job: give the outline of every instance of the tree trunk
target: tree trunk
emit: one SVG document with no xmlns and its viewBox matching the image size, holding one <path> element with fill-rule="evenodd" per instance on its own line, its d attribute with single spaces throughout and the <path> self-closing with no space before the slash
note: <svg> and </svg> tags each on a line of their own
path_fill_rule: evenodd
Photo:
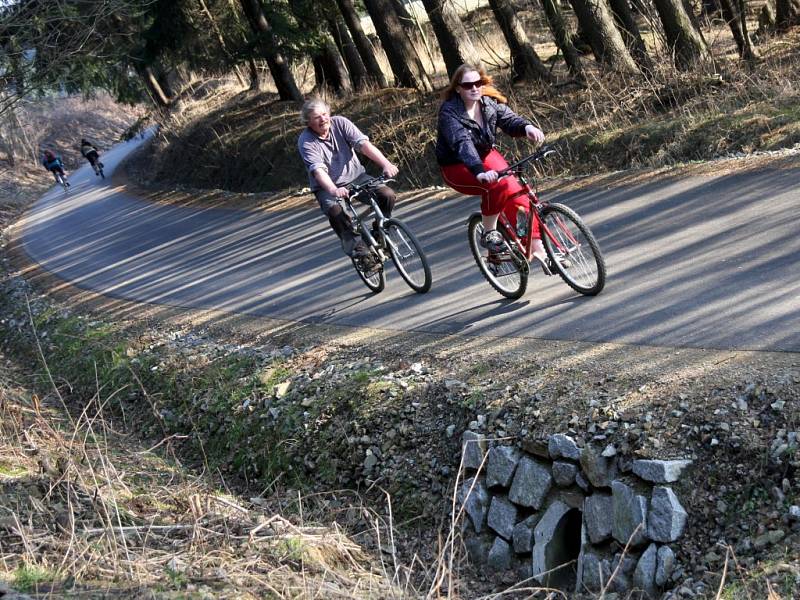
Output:
<svg viewBox="0 0 800 600">
<path fill-rule="evenodd" d="M 221 51 L 229 60 L 232 65 L 234 65 L 235 61 L 232 54 L 228 48 L 220 28 L 213 15 L 208 8 L 205 0 L 198 0 L 201 11 L 209 22 L 211 29 L 216 37 Z M 234 68 L 234 72 L 241 85 L 245 87 L 246 83 L 238 68 Z"/>
<path fill-rule="evenodd" d="M 248 60 L 248 64 L 250 79 L 250 90 L 258 90 L 260 87 L 260 74 L 257 63 L 256 63 L 254 58 L 251 56 Z"/>
<path fill-rule="evenodd" d="M 516 17 L 516 12 L 508 0 L 488 0 L 510 50 L 513 76 L 515 80 L 536 80 L 547 82 L 551 80 L 550 73 L 539 57 L 529 40 L 520 20 Z"/>
<path fill-rule="evenodd" d="M 421 44 L 422 42 L 416 21 L 414 17 L 406 8 L 402 0 L 389 0 L 399 20 L 402 27 L 409 39 L 414 44 Z"/>
<path fill-rule="evenodd" d="M 414 88 L 424 92 L 432 91 L 432 85 L 428 76 L 424 69 L 417 53 L 410 40 L 403 30 L 402 26 L 389 0 L 363 0 L 369 13 L 388 58 L 391 67 L 399 86 Z"/>
<path fill-rule="evenodd" d="M 747 25 L 747 13 L 745 0 L 738 0 L 739 6 L 739 13 L 741 17 L 741 21 L 742 33 L 744 41 L 744 48 L 742 52 L 742 58 L 747 61 L 753 62 L 759 58 L 758 54 L 755 50 Z"/>
<path fill-rule="evenodd" d="M 776 28 L 779 30 L 784 30 L 794 25 L 800 24 L 800 0 L 776 0 Z"/>
<path fill-rule="evenodd" d="M 343 60 L 333 40 L 330 36 L 325 36 L 322 46 L 318 54 L 314 57 L 315 73 L 317 86 L 320 91 L 326 87 L 334 91 L 336 94 L 341 95 L 351 92 L 352 88 L 348 74 Z"/>
<path fill-rule="evenodd" d="M 743 15 L 739 10 L 738 4 L 734 4 L 735 0 L 719 0 L 720 5 L 723 17 L 729 25 L 741 59 L 751 61 L 756 59 L 756 55 L 753 48 L 752 43 L 747 33 L 746 26 Z"/>
<path fill-rule="evenodd" d="M 160 107 L 165 108 L 170 105 L 170 100 L 163 90 L 155 74 L 150 66 L 140 66 L 137 70 L 145 85 L 148 90 L 153 101 Z"/>
<path fill-rule="evenodd" d="M 653 63 L 647 52 L 645 44 L 642 38 L 637 24 L 630 7 L 629 0 L 610 0 L 610 6 L 625 44 L 639 68 L 644 72 L 652 72 L 653 68 Z"/>
<path fill-rule="evenodd" d="M 614 71 L 625 73 L 638 73 L 639 69 L 627 48 L 620 33 L 615 24 L 613 14 L 606 0 L 570 0 L 583 30 L 588 35 L 591 46 L 596 59 Z"/>
<path fill-rule="evenodd" d="M 451 0 L 422 0 L 438 42 L 446 67 L 449 76 L 452 76 L 456 69 L 462 64 L 470 64 L 478 67 L 482 66 L 479 54 L 475 48 Z"/>
<path fill-rule="evenodd" d="M 359 90 L 363 90 L 367 81 L 367 73 L 366 68 L 361 58 L 345 25 L 338 15 L 328 17 L 329 27 L 335 43 L 345 62 L 351 80 L 355 89 Z"/>
<path fill-rule="evenodd" d="M 570 74 L 579 81 L 584 81 L 584 76 L 579 54 L 572 42 L 561 11 L 558 0 L 542 0 L 543 8 L 550 28 L 557 46 L 563 56 Z"/>
<path fill-rule="evenodd" d="M 243 11 L 247 17 L 253 30 L 261 41 L 261 46 L 274 82 L 281 100 L 290 100 L 301 101 L 303 97 L 297 86 L 287 60 L 274 48 L 275 38 L 273 31 L 267 20 L 259 0 L 240 0 Z"/>
<path fill-rule="evenodd" d="M 708 47 L 693 23 L 691 14 L 687 12 L 684 3 L 679 0 L 653 0 L 663 26 L 668 46 L 673 54 L 676 66 L 682 70 L 690 70 L 698 64 L 707 62 L 710 58 Z"/>
<path fill-rule="evenodd" d="M 339 8 L 350 32 L 369 76 L 379 88 L 384 88 L 388 87 L 388 82 L 375 56 L 375 52 L 369 40 L 361 27 L 360 20 L 355 10 L 352 0 L 336 0 Z"/>
</svg>

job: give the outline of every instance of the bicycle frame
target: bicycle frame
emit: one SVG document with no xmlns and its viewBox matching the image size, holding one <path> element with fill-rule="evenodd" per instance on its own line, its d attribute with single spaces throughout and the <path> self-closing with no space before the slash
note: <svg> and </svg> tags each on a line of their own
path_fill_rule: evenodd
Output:
<svg viewBox="0 0 800 600">
<path fill-rule="evenodd" d="M 537 224 L 541 237 L 547 236 L 557 250 L 567 255 L 569 252 L 545 224 L 541 216 L 541 210 L 547 205 L 540 200 L 522 171 L 522 166 L 533 160 L 539 160 L 550 152 L 539 152 L 505 169 L 503 175 L 508 176 L 512 175 L 516 176 L 529 200 L 529 206 L 527 222 L 527 244 L 517 234 L 516 229 L 512 226 L 505 213 L 501 212 L 498 218 L 498 224 L 502 226 L 508 238 L 516 244 L 528 262 L 532 261 L 533 255 L 532 242 L 533 238 L 534 224 Z M 566 230 L 571 242 L 577 245 L 578 241 Z"/>
<path fill-rule="evenodd" d="M 377 240 L 373 237 L 372 233 L 368 227 L 363 227 L 364 219 L 373 214 L 377 223 L 379 228 L 383 230 L 386 218 L 379 207 L 370 187 L 359 188 L 358 186 L 351 195 L 344 199 L 345 210 L 351 215 L 356 226 L 357 231 L 370 247 L 377 249 L 382 260 L 386 260 L 387 258 L 380 247 Z M 360 213 L 355 208 L 352 203 L 355 199 L 364 194 L 366 194 L 370 207 Z"/>
</svg>

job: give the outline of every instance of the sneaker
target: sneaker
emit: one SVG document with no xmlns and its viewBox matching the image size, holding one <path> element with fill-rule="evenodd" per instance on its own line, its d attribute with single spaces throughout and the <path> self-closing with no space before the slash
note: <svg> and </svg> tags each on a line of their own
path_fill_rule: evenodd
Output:
<svg viewBox="0 0 800 600">
<path fill-rule="evenodd" d="M 499 253 L 505 251 L 505 243 L 502 234 L 497 230 L 494 229 L 490 230 L 486 230 L 481 237 L 480 243 L 482 247 L 486 248 L 491 253 Z"/>
<path fill-rule="evenodd" d="M 371 269 L 376 262 L 372 254 L 363 242 L 358 242 L 355 247 L 352 254 L 352 257 L 363 271 L 367 271 Z"/>
</svg>

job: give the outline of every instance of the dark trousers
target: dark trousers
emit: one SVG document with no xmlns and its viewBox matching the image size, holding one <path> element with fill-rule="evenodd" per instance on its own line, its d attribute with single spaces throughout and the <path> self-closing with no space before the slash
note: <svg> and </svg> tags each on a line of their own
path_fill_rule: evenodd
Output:
<svg viewBox="0 0 800 600">
<path fill-rule="evenodd" d="M 340 239 L 343 250 L 348 256 L 352 256 L 361 240 L 353 234 L 351 218 L 347 214 L 339 203 L 328 203 L 327 210 L 323 209 L 323 212 L 327 215 L 331 227 Z M 394 191 L 386 185 L 375 189 L 376 202 L 385 217 L 389 217 L 394 207 L 396 199 L 396 195 Z M 363 203 L 368 204 L 366 200 L 359 200 Z"/>
</svg>

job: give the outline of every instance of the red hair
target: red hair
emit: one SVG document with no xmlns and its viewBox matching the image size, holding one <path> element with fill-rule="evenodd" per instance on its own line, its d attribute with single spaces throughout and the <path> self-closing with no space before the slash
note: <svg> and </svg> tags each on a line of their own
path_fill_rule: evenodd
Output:
<svg viewBox="0 0 800 600">
<path fill-rule="evenodd" d="M 440 98 L 444 101 L 449 100 L 456 93 L 456 89 L 459 85 L 463 76 L 466 72 L 473 71 L 479 73 L 481 79 L 484 83 L 482 89 L 482 95 L 491 97 L 504 104 L 507 104 L 507 98 L 498 90 L 493 85 L 493 80 L 482 67 L 476 66 L 469 64 L 462 64 L 454 73 L 447 88 L 442 93 Z"/>
</svg>

